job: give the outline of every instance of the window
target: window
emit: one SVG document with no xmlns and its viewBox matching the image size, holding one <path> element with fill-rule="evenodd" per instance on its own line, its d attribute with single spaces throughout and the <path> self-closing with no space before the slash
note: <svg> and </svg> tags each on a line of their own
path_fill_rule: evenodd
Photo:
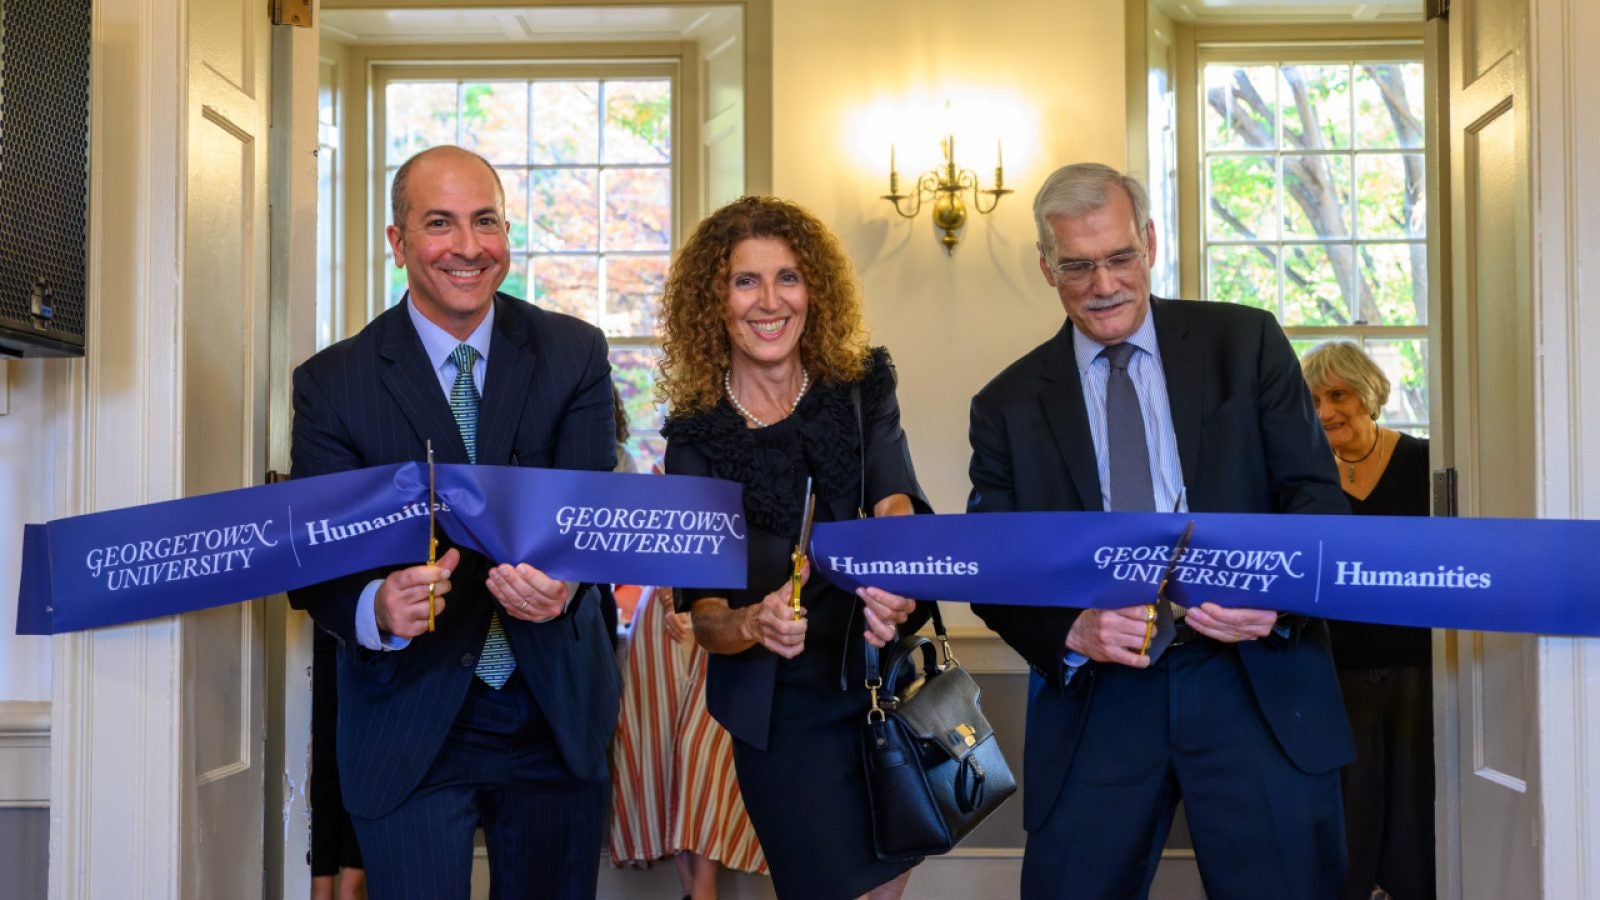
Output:
<svg viewBox="0 0 1600 900">
<path fill-rule="evenodd" d="M 501 289 L 544 308 L 578 316 L 604 329 L 610 342 L 613 376 L 630 423 L 629 449 L 642 472 L 661 460 L 665 446 L 658 433 L 663 417 L 653 398 L 658 346 L 655 317 L 671 251 L 674 208 L 673 83 L 671 77 L 501 78 L 394 77 L 382 81 L 382 102 L 385 218 L 394 171 L 411 155 L 430 146 L 453 143 L 478 152 L 495 166 L 505 188 L 513 268 Z M 385 244 L 381 261 L 386 277 L 378 280 L 386 306 L 399 302 L 406 288 L 406 272 L 393 266 L 392 249 Z"/>
<path fill-rule="evenodd" d="M 1427 360 L 1428 289 L 1423 66 L 1419 58 L 1271 59 L 1219 49 L 1202 52 L 1203 108 L 1199 118 L 1203 213 L 1200 246 L 1204 298 L 1265 308 L 1276 315 L 1299 353 L 1324 340 L 1346 338 L 1361 344 L 1391 379 L 1391 397 L 1380 418 L 1388 426 L 1426 436 L 1428 421 Z"/>
</svg>

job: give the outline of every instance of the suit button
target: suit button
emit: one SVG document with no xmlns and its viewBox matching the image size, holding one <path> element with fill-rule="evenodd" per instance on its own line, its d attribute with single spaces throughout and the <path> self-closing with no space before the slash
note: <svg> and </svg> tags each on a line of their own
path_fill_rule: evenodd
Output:
<svg viewBox="0 0 1600 900">
<path fill-rule="evenodd" d="M 460 662 L 463 667 L 472 668 L 475 662 L 475 655 L 469 652 L 462 655 Z"/>
</svg>

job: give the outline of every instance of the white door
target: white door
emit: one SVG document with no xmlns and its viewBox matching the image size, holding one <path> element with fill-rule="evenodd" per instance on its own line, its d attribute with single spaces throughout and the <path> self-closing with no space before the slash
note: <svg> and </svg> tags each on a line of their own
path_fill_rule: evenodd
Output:
<svg viewBox="0 0 1600 900">
<path fill-rule="evenodd" d="M 190 0 L 187 10 L 187 144 L 181 312 L 182 404 L 181 491 L 188 496 L 258 484 L 267 466 L 268 315 L 269 303 L 268 154 L 270 26 L 265 4 L 254 0 Z M 248 898 L 262 894 L 263 786 L 266 779 L 263 602 L 256 601 L 188 615 L 182 619 L 181 675 L 186 774 L 191 800 L 185 810 L 181 896 Z"/>
<path fill-rule="evenodd" d="M 1487 517 L 1534 517 L 1536 492 L 1534 307 L 1530 262 L 1530 96 L 1528 75 L 1527 0 L 1458 0 L 1449 7 L 1449 59 L 1450 249 L 1453 262 L 1442 336 L 1448 344 L 1449 426 L 1439 454 L 1459 471 L 1460 515 Z M 1532 898 L 1541 896 L 1540 799 L 1539 639 L 1533 636 L 1445 631 L 1435 677 L 1438 708 L 1440 895 L 1465 898 Z"/>
</svg>

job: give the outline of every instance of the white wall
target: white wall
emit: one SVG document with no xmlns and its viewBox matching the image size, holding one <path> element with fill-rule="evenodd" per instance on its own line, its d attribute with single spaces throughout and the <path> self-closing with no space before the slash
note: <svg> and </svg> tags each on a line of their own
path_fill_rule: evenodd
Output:
<svg viewBox="0 0 1600 900">
<path fill-rule="evenodd" d="M 74 365 L 64 360 L 32 359 L 0 363 L 0 409 L 10 408 L 8 414 L 0 415 L 0 701 L 48 701 L 50 697 L 50 638 L 15 636 L 17 594 L 20 583 L 23 524 L 47 521 L 53 514 L 56 466 L 52 426 L 53 416 L 48 412 L 46 378 L 48 368 Z M 5 381 L 9 381 L 9 404 L 6 400 Z"/>
</svg>

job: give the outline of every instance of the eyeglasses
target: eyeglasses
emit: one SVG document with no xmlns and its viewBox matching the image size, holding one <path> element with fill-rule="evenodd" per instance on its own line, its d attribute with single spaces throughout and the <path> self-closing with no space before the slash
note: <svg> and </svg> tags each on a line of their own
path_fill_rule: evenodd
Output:
<svg viewBox="0 0 1600 900">
<path fill-rule="evenodd" d="M 1104 267 L 1114 278 L 1129 275 L 1145 258 L 1145 252 L 1141 250 L 1132 250 L 1119 253 L 1100 260 L 1072 260 L 1059 263 L 1053 269 L 1058 282 L 1071 287 L 1080 287 L 1088 284 L 1093 279 L 1097 268 Z"/>
</svg>

